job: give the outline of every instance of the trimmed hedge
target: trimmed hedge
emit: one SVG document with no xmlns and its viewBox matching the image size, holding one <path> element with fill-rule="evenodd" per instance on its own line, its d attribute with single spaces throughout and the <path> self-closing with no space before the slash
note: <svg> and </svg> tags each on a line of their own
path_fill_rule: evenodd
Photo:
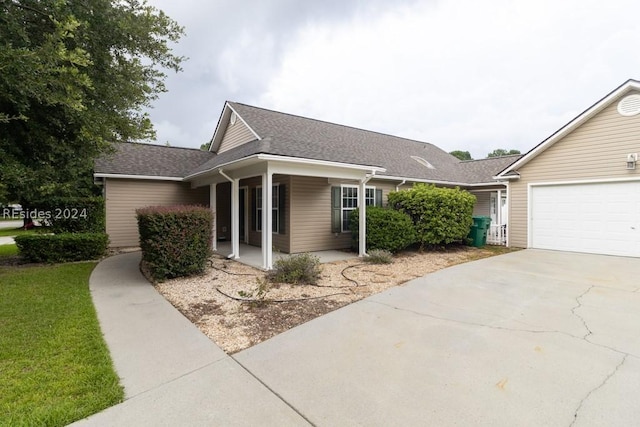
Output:
<svg viewBox="0 0 640 427">
<path fill-rule="evenodd" d="M 212 232 L 213 215 L 210 209 L 200 206 L 156 206 L 136 210 L 142 253 L 142 258 L 154 279 L 161 280 L 203 273 L 206 267 L 206 263 L 211 254 Z"/>
<path fill-rule="evenodd" d="M 395 253 L 407 247 L 416 242 L 416 235 L 413 224 L 410 217 L 405 213 L 392 209 L 372 206 L 366 207 L 366 246 L 367 250 L 373 250 L 377 249 L 384 250 Z M 359 210 L 355 209 L 350 216 L 350 227 L 352 235 L 352 247 L 357 250 L 359 239 Z"/>
<path fill-rule="evenodd" d="M 407 213 L 413 221 L 417 237 L 417 242 L 421 244 L 421 247 L 433 245 L 445 245 L 455 242 L 465 242 L 472 223 L 472 213 L 476 197 L 468 192 L 460 189 L 443 188 L 432 185 L 416 184 L 412 189 L 389 193 L 388 197 L 389 205 L 398 210 Z"/>
<path fill-rule="evenodd" d="M 23 234 L 15 237 L 16 246 L 18 247 L 19 255 L 27 261 L 34 262 L 52 263 L 89 260 L 97 259 L 104 255 L 106 251 L 108 242 L 108 236 L 104 233 L 64 233 L 60 234 Z"/>
<path fill-rule="evenodd" d="M 51 197 L 44 201 L 36 203 L 32 208 L 36 210 L 36 214 L 46 215 L 43 220 L 51 232 L 56 233 L 104 233 L 106 221 L 105 203 L 104 197 Z"/>
</svg>

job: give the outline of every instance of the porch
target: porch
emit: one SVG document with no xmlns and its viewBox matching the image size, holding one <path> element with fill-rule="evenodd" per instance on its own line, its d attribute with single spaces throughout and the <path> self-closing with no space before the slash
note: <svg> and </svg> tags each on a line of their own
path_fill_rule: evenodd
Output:
<svg viewBox="0 0 640 427">
<path fill-rule="evenodd" d="M 486 189 L 471 191 L 476 197 L 477 201 L 473 211 L 473 215 L 487 216 L 491 218 L 490 228 L 487 232 L 487 244 L 492 245 L 507 245 L 508 204 L 507 203 L 507 191 L 501 188 L 495 188 L 491 189 Z"/>
<path fill-rule="evenodd" d="M 488 231 L 487 236 L 487 244 L 492 245 L 501 245 L 506 246 L 507 242 L 507 224 L 493 224 L 493 221 Z"/>
<path fill-rule="evenodd" d="M 261 248 L 242 243 L 239 243 L 240 256 L 233 260 L 259 269 L 263 269 L 263 257 Z M 352 252 L 336 250 L 326 250 L 322 251 L 314 251 L 309 253 L 318 257 L 321 263 L 326 263 L 357 258 L 358 254 Z M 231 242 L 218 242 L 216 251 L 215 252 L 226 257 L 233 254 L 232 246 Z M 274 252 L 273 255 L 274 261 L 289 256 L 289 254 Z"/>
</svg>

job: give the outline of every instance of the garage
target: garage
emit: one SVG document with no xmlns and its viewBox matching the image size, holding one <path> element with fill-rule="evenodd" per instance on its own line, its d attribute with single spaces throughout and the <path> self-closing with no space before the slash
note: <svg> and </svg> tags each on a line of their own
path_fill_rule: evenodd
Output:
<svg viewBox="0 0 640 427">
<path fill-rule="evenodd" d="M 613 182 L 554 185 L 531 185 L 529 225 L 530 235 L 529 246 L 533 248 L 612 255 L 640 257 L 640 181 L 621 181 Z"/>
</svg>

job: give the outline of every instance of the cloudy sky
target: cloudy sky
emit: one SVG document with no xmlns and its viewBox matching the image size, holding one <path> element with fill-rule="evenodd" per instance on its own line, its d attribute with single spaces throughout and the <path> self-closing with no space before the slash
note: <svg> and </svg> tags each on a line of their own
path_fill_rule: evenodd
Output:
<svg viewBox="0 0 640 427">
<path fill-rule="evenodd" d="M 467 150 L 477 159 L 496 148 L 514 148 L 525 152 L 629 78 L 640 79 L 640 20 L 640 2 L 621 0 L 332 0 L 314 1 L 288 0 L 148 0 L 185 27 L 186 35 L 175 48 L 176 53 L 189 57 L 182 73 L 170 75 L 167 81 L 169 92 L 160 96 L 150 113 L 158 134 L 158 143 L 197 148 L 211 138 L 225 100 L 238 102 L 433 143 L 446 151 Z"/>
</svg>

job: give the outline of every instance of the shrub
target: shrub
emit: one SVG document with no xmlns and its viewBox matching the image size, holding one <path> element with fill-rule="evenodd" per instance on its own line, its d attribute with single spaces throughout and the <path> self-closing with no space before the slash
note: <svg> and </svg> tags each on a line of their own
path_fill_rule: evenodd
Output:
<svg viewBox="0 0 640 427">
<path fill-rule="evenodd" d="M 43 222 L 48 226 L 50 231 L 54 233 L 104 233 L 106 220 L 104 197 L 51 197 L 45 201 L 34 204 L 34 209 L 45 215 Z"/>
<path fill-rule="evenodd" d="M 63 233 L 61 234 L 23 234 L 15 237 L 15 241 L 18 248 L 19 255 L 29 262 L 43 262 L 48 263 L 91 260 L 99 258 L 105 254 L 108 242 L 108 236 L 104 233 Z"/>
<path fill-rule="evenodd" d="M 274 268 L 268 274 L 268 279 L 273 282 L 295 284 L 306 284 L 313 285 L 317 284 L 321 273 L 320 266 L 320 262 L 318 257 L 308 253 L 296 254 L 276 260 L 274 264 Z"/>
<path fill-rule="evenodd" d="M 391 209 L 371 206 L 366 208 L 366 244 L 367 250 L 381 249 L 394 253 L 399 251 L 414 243 L 416 239 L 415 229 L 410 217 L 406 213 Z M 354 249 L 358 247 L 359 235 L 359 212 L 357 208 L 351 213 L 350 220 L 350 226 L 352 234 L 352 244 Z"/>
<path fill-rule="evenodd" d="M 178 277 L 199 274 L 205 271 L 207 259 L 211 256 L 212 226 L 213 215 L 210 209 L 200 206 L 156 206 L 136 210 L 142 253 L 142 258 L 154 279 L 161 280 Z"/>
<path fill-rule="evenodd" d="M 432 185 L 416 184 L 412 189 L 389 193 L 388 197 L 389 203 L 393 208 L 407 213 L 411 218 L 414 224 L 418 242 L 423 246 L 427 245 L 445 245 L 455 242 L 465 242 L 472 223 L 472 213 L 476 198 L 468 192 L 460 189 L 440 188 Z"/>
<path fill-rule="evenodd" d="M 392 256 L 393 257 L 392 253 L 386 250 L 375 249 L 368 252 L 369 257 L 364 257 L 364 261 L 369 263 L 376 264 L 389 264 L 393 262 Z"/>
</svg>

